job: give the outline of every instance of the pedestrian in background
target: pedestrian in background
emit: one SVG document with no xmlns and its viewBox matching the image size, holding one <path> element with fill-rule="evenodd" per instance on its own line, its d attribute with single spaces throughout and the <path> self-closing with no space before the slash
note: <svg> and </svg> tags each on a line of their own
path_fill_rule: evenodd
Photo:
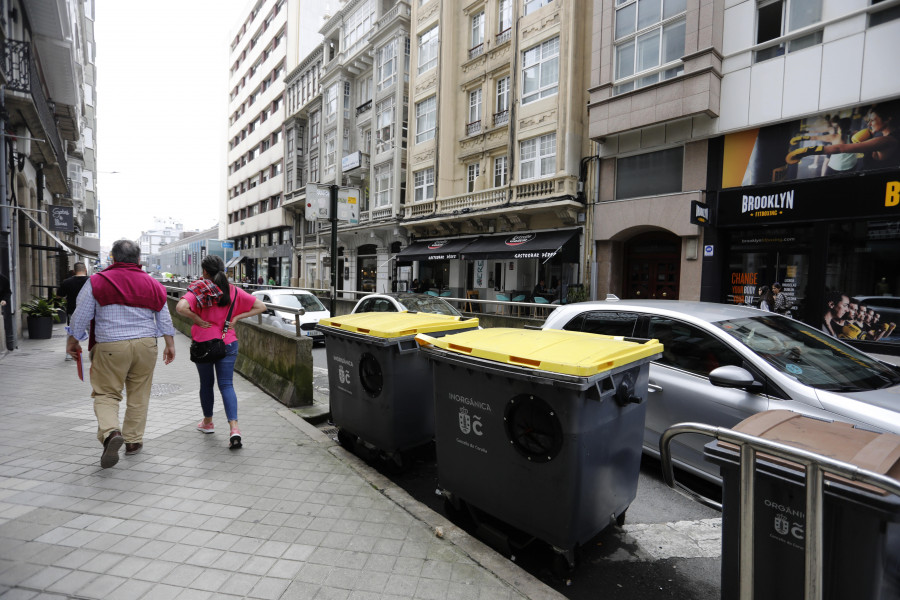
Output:
<svg viewBox="0 0 900 600">
<path fill-rule="evenodd" d="M 213 363 L 195 363 L 200 381 L 200 399 L 203 417 L 197 426 L 198 431 L 208 434 L 214 433 L 213 415 L 214 403 L 214 385 L 217 381 L 230 429 L 230 449 L 242 448 L 242 438 L 238 423 L 237 399 L 233 384 L 233 372 L 238 353 L 238 342 L 234 326 L 238 320 L 258 315 L 266 310 L 265 304 L 259 299 L 238 288 L 229 284 L 222 259 L 214 255 L 207 255 L 201 263 L 203 278 L 190 284 L 188 290 L 175 306 L 178 314 L 192 321 L 191 336 L 193 341 L 204 342 L 222 336 L 223 329 L 227 328 L 223 340 L 226 346 L 226 356 Z M 226 321 L 231 303 L 234 304 L 230 321 Z"/>
<path fill-rule="evenodd" d="M 789 314 L 789 310 L 790 308 L 788 300 L 783 291 L 782 283 L 776 282 L 771 286 L 774 297 L 774 305 L 771 307 L 774 312 L 785 315 Z"/>
<path fill-rule="evenodd" d="M 86 267 L 84 263 L 78 262 L 73 265 L 73 275 L 63 281 L 58 290 L 58 295 L 66 297 L 67 325 L 71 323 L 71 317 L 77 307 L 77 296 L 88 279 Z M 72 358 L 67 356 L 67 360 Z"/>
<path fill-rule="evenodd" d="M 760 287 L 759 292 L 760 299 L 759 306 L 760 309 L 768 312 L 772 311 L 774 307 L 775 299 L 770 287 L 765 285 Z"/>
<path fill-rule="evenodd" d="M 157 337 L 164 336 L 165 346 L 163 358 L 166 365 L 175 359 L 174 337 L 175 331 L 167 305 L 165 288 L 142 269 L 140 262 L 140 247 L 132 241 L 120 240 L 114 243 L 111 252 L 113 263 L 102 271 L 90 277 L 77 296 L 77 307 L 67 328 L 68 334 L 66 352 L 75 359 L 81 354 L 80 340 L 89 339 L 88 348 L 91 360 L 90 379 L 98 428 L 97 437 L 104 447 L 101 457 L 101 468 L 113 467 L 119 460 L 118 452 L 124 441 L 127 455 L 139 453 L 142 448 L 153 375 L 158 355 Z M 124 387 L 126 394 L 126 409 L 121 428 L 119 424 L 119 408 Z"/>
</svg>

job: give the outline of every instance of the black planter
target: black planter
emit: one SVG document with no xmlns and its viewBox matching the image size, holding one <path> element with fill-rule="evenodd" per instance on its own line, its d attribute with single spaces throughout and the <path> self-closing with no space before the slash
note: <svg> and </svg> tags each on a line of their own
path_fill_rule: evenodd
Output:
<svg viewBox="0 0 900 600">
<path fill-rule="evenodd" d="M 27 325 L 29 337 L 31 339 L 50 339 L 52 336 L 52 330 L 54 321 L 52 317 L 41 317 L 29 316 L 27 319 Z"/>
</svg>

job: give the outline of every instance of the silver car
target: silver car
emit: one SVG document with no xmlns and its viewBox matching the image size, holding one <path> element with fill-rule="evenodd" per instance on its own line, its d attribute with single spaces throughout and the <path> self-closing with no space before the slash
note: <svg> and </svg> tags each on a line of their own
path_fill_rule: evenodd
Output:
<svg viewBox="0 0 900 600">
<path fill-rule="evenodd" d="M 795 319 L 748 307 L 702 302 L 653 300 L 626 301 L 614 299 L 605 301 L 580 303 L 558 307 L 548 318 L 543 327 L 642 338 L 657 338 L 664 346 L 663 356 L 651 364 L 643 451 L 658 457 L 660 435 L 671 425 L 682 422 L 696 422 L 729 427 L 758 412 L 781 408 L 813 417 L 844 421 L 872 430 L 900 434 L 900 370 L 859 351 L 838 340 Z M 719 481 L 718 469 L 703 459 L 703 446 L 710 438 L 683 434 L 673 440 L 671 450 L 676 465 L 709 481 Z"/>
<path fill-rule="evenodd" d="M 430 313 L 457 316 L 462 316 L 461 312 L 443 299 L 435 296 L 408 292 L 397 292 L 393 293 L 384 293 L 372 294 L 365 296 L 357 302 L 351 313 L 378 312 L 400 312 L 405 311 Z"/>
</svg>

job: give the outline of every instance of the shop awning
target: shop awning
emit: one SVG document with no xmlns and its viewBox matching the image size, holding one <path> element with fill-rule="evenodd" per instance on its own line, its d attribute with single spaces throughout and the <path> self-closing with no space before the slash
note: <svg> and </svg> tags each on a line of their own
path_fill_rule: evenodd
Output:
<svg viewBox="0 0 900 600">
<path fill-rule="evenodd" d="M 458 259 L 461 251 L 479 238 L 453 238 L 436 240 L 416 242 L 403 249 L 397 256 L 397 260 L 402 262 L 415 261 L 426 261 L 435 260 Z"/>
<path fill-rule="evenodd" d="M 90 258 L 99 259 L 99 252 L 82 248 L 71 242 L 64 242 L 54 233 L 34 218 L 23 209 L 18 212 L 26 217 L 61 246 L 61 248 L 67 252 Z"/>
<path fill-rule="evenodd" d="M 461 253 L 461 258 L 468 260 L 499 259 L 535 259 L 548 260 L 557 256 L 568 262 L 578 262 L 578 243 L 579 229 L 549 231 L 513 233 L 481 237 L 467 246 Z"/>
<path fill-rule="evenodd" d="M 233 267 L 237 265 L 245 257 L 241 255 L 237 255 L 235 256 L 234 256 L 225 264 L 225 268 L 228 269 Z"/>
</svg>

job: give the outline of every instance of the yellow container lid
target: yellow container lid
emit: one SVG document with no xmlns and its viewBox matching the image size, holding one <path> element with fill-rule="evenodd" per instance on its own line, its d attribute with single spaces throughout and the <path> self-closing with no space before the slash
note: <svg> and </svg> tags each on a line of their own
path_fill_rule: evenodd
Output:
<svg viewBox="0 0 900 600">
<path fill-rule="evenodd" d="M 466 319 L 458 316 L 416 312 L 412 313 L 405 312 L 375 312 L 351 314 L 327 319 L 321 319 L 318 325 L 385 339 L 413 336 L 419 333 L 430 333 L 467 328 L 476 328 L 480 325 L 477 318 Z"/>
<path fill-rule="evenodd" d="M 491 328 L 458 333 L 436 338 L 420 334 L 416 336 L 416 341 L 423 347 L 433 346 L 447 351 L 502 363 L 567 375 L 587 377 L 623 366 L 639 360 L 656 358 L 663 351 L 663 346 L 656 338 L 645 342 L 627 341 L 621 337 L 560 330 L 531 330 L 507 328 Z"/>
</svg>

